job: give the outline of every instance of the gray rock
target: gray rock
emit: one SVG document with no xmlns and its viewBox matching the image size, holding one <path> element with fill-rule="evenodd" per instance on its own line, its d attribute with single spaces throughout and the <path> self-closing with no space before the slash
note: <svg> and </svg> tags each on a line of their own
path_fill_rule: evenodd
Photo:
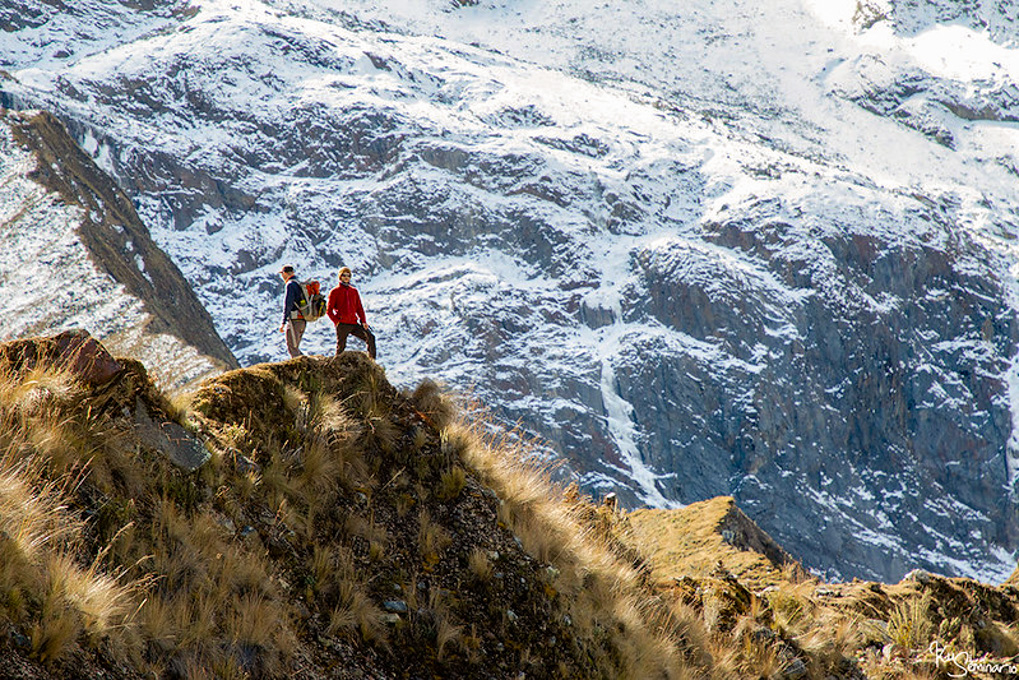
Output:
<svg viewBox="0 0 1019 680">
<path fill-rule="evenodd" d="M 406 602 L 401 600 L 388 600 L 383 603 L 384 608 L 387 612 L 400 613 L 406 613 L 408 610 L 408 606 Z"/>
<path fill-rule="evenodd" d="M 799 680 L 807 676 L 808 672 L 806 664 L 800 658 L 794 658 L 784 666 L 780 673 L 780 677 L 784 680 Z"/>
<path fill-rule="evenodd" d="M 201 441 L 178 424 L 171 422 L 154 422 L 143 402 L 139 398 L 135 405 L 135 426 L 136 432 L 143 443 L 157 450 L 178 466 L 190 471 L 195 470 L 209 460 L 211 454 Z"/>
</svg>

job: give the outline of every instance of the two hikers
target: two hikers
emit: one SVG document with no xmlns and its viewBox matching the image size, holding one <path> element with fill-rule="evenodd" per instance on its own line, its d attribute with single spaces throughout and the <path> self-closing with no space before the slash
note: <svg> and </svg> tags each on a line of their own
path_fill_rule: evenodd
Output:
<svg viewBox="0 0 1019 680">
<path fill-rule="evenodd" d="M 352 274 L 350 268 L 344 267 L 339 270 L 339 284 L 329 292 L 326 313 L 335 326 L 337 339 L 336 350 L 337 355 L 345 350 L 348 335 L 354 335 L 366 343 L 369 356 L 374 359 L 376 355 L 375 337 L 367 323 L 365 314 L 358 291 L 350 283 Z M 292 358 L 303 355 L 299 347 L 307 322 L 301 313 L 299 304 L 303 302 L 304 292 L 296 278 L 293 266 L 287 264 L 279 271 L 286 284 L 284 300 L 283 321 L 279 331 L 286 332 L 286 348 Z"/>
</svg>

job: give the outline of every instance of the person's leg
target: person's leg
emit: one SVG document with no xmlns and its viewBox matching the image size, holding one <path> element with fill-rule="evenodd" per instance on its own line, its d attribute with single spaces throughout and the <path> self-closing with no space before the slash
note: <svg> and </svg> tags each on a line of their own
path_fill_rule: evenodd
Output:
<svg viewBox="0 0 1019 680">
<path fill-rule="evenodd" d="M 373 333 L 369 330 L 360 325 L 351 326 L 350 334 L 354 335 L 366 343 L 369 356 L 374 360 L 376 356 L 375 337 Z"/>
<path fill-rule="evenodd" d="M 299 319 L 293 319 L 287 322 L 286 340 L 288 352 L 292 358 L 303 355 L 299 347 L 306 325 L 306 321 Z"/>
<path fill-rule="evenodd" d="M 300 349 L 300 344 L 307 326 L 307 320 L 299 319 L 294 321 L 296 338 L 295 347 L 299 356 L 303 356 L 303 353 Z"/>
<path fill-rule="evenodd" d="M 365 331 L 365 327 L 360 324 L 355 325 L 351 324 L 351 334 L 361 339 L 368 347 L 368 356 L 374 359 L 376 354 L 373 351 L 373 344 L 368 342 L 368 336 Z"/>
<path fill-rule="evenodd" d="M 376 339 L 374 334 L 369 328 L 363 328 L 366 335 L 364 339 L 367 345 L 367 350 L 369 355 L 373 360 L 376 359 Z"/>
<path fill-rule="evenodd" d="M 288 353 L 291 358 L 298 356 L 299 349 L 297 347 L 295 340 L 296 337 L 294 329 L 293 320 L 291 320 L 286 323 L 286 331 L 285 336 L 286 342 L 286 346 Z"/>
<path fill-rule="evenodd" d="M 347 337 L 352 326 L 350 324 L 338 323 L 336 326 L 337 341 L 336 348 L 336 355 L 342 353 L 345 349 Z"/>
</svg>

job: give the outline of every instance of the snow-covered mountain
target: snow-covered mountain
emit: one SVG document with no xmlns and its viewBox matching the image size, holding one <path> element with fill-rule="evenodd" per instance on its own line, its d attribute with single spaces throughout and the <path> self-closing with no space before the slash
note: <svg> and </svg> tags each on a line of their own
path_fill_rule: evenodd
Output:
<svg viewBox="0 0 1019 680">
<path fill-rule="evenodd" d="M 18 113 L 0 111 L 0 239 L 4 245 L 0 250 L 0 319 L 0 341 L 83 327 L 117 353 L 153 362 L 154 378 L 168 387 L 177 387 L 237 366 L 237 362 L 216 332 L 211 318 L 171 260 L 154 244 L 124 194 L 71 139 L 60 123 L 48 114 L 36 112 Z"/>
<path fill-rule="evenodd" d="M 341 263 L 353 267 L 379 338 L 379 359 L 398 385 L 433 376 L 475 393 L 501 418 L 537 435 L 597 494 L 615 490 L 629 503 L 667 506 L 727 494 L 795 556 L 826 574 L 895 580 L 912 567 L 1001 581 L 1014 569 L 1019 530 L 1016 500 L 1016 260 L 1017 160 L 1015 3 L 822 2 L 818 0 L 718 1 L 677 8 L 649 2 L 364 2 L 360 0 L 210 0 L 137 3 L 0 0 L 0 105 L 51 109 L 132 198 L 156 240 L 193 283 L 228 345 L 244 364 L 281 357 L 279 264 L 288 261 L 330 286 Z M 331 330 L 322 324 L 309 329 L 305 350 L 331 353 Z"/>
</svg>

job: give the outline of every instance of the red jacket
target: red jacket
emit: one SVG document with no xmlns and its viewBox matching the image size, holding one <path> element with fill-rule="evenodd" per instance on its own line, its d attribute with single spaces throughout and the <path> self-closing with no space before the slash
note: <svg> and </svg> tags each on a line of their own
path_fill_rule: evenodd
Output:
<svg viewBox="0 0 1019 680">
<path fill-rule="evenodd" d="M 341 284 L 330 291 L 327 304 L 327 315 L 334 324 L 342 323 L 353 324 L 366 324 L 366 316 L 357 290 L 349 284 Z"/>
</svg>

